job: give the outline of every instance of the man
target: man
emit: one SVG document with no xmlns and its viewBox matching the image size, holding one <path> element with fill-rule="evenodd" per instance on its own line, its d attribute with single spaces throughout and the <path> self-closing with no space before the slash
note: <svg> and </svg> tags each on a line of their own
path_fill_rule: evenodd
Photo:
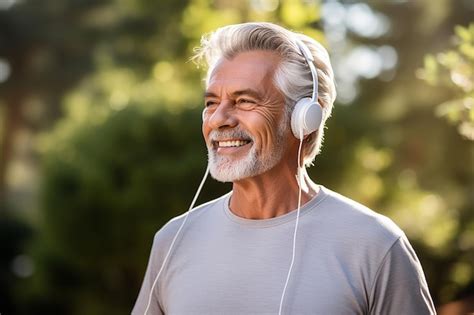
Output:
<svg viewBox="0 0 474 315">
<path fill-rule="evenodd" d="M 435 314 L 421 266 L 404 233 L 389 219 L 312 181 L 303 169 L 312 163 L 321 146 L 325 120 L 329 117 L 335 97 L 333 73 L 326 50 L 311 38 L 269 23 L 247 23 L 225 27 L 204 38 L 198 56 L 206 59 L 208 66 L 202 131 L 208 148 L 210 173 L 216 180 L 233 183 L 232 192 L 194 209 L 186 216 L 180 216 L 170 221 L 156 234 L 145 278 L 132 314 L 418 314 Z M 300 133 L 294 128 L 294 107 L 299 100 L 312 95 L 322 112 L 322 120 L 313 132 Z"/>
</svg>

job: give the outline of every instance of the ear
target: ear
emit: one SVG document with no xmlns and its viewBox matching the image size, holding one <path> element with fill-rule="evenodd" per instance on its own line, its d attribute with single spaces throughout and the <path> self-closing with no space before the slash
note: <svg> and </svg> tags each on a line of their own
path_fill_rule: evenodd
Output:
<svg viewBox="0 0 474 315">
<path fill-rule="evenodd" d="M 318 132 L 319 130 L 320 129 L 316 130 L 313 132 L 304 136 L 304 140 L 305 142 L 309 142 L 311 138 L 314 134 L 315 137 Z"/>
</svg>

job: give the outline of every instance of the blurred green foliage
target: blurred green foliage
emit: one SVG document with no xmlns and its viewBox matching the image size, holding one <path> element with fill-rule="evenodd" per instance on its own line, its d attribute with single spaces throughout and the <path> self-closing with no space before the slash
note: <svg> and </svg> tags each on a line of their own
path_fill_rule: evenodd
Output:
<svg viewBox="0 0 474 315">
<path fill-rule="evenodd" d="M 14 292 L 10 289 L 14 286 L 17 281 L 17 276 L 11 272 L 12 263 L 19 262 L 19 258 L 25 251 L 27 242 L 30 241 L 33 233 L 30 226 L 25 222 L 14 217 L 10 213 L 7 215 L 0 215 L 0 241 L 2 253 L 0 257 L 0 303 L 2 310 L 6 310 L 10 311 L 16 309 Z M 0 202 L 0 211 L 4 213 L 10 210 L 11 205 L 7 205 L 6 203 Z"/>
<path fill-rule="evenodd" d="M 0 17 L 0 22 L 9 26 L 10 50 L 6 56 L 11 63 L 23 65 L 24 71 L 14 72 L 9 80 L 0 86 L 1 115 L 9 115 L 10 105 L 22 104 L 24 109 L 43 112 L 38 125 L 54 121 L 54 128 L 44 127 L 35 132 L 34 143 L 40 162 L 39 193 L 33 197 L 36 206 L 14 219 L 25 225 L 7 234 L 16 250 L 2 257 L 5 267 L 20 254 L 30 256 L 35 264 L 32 276 L 22 278 L 6 272 L 0 288 L 8 293 L 8 300 L 0 305 L 7 314 L 128 314 L 139 291 L 154 233 L 170 218 L 185 211 L 205 169 L 206 151 L 200 131 L 204 69 L 197 69 L 189 60 L 202 35 L 222 25 L 257 20 L 276 22 L 307 34 L 326 44 L 321 27 L 321 4 L 313 1 L 269 0 L 242 2 L 199 0 L 174 0 L 66 1 L 53 0 L 42 6 L 33 1 L 18 3 Z M 450 29 L 467 18 L 461 6 L 454 6 L 448 13 L 442 3 L 420 2 L 405 7 L 388 3 L 370 4 L 391 19 L 393 33 L 373 41 L 348 34 L 354 43 L 389 44 L 397 49 L 400 62 L 393 80 L 363 80 L 359 97 L 350 105 L 337 104 L 330 120 L 324 148 L 310 174 L 318 182 L 389 216 L 406 231 L 422 262 L 435 303 L 439 305 L 471 293 L 474 280 L 474 236 L 472 143 L 462 137 L 450 126 L 432 115 L 433 104 L 445 101 L 472 99 L 472 67 L 470 74 L 470 91 L 458 86 L 429 87 L 414 75 L 428 51 L 434 51 L 439 29 Z M 431 82 L 444 82 L 449 71 L 466 75 L 466 67 L 439 57 L 427 57 L 422 75 Z M 472 29 L 457 27 L 459 41 L 454 51 L 462 62 L 472 63 L 472 40 Z M 211 200 L 229 190 L 230 186 L 210 181 L 205 186 L 199 201 Z M 455 116 L 457 124 L 472 123 L 463 113 Z M 17 53 L 26 49 L 31 53 L 24 56 Z M 25 239 L 31 239 L 27 248 Z"/>
<path fill-rule="evenodd" d="M 474 22 L 467 27 L 459 25 L 455 28 L 455 48 L 435 55 L 429 54 L 424 58 L 424 67 L 419 72 L 419 76 L 431 85 L 451 89 L 457 98 L 447 100 L 436 107 L 436 114 L 447 119 L 450 122 L 457 125 L 459 133 L 470 140 L 474 140 Z"/>
</svg>

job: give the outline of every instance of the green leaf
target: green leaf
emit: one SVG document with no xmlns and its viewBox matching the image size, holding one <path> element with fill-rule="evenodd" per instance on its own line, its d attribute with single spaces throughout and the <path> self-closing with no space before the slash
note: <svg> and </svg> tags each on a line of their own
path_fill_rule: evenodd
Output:
<svg viewBox="0 0 474 315">
<path fill-rule="evenodd" d="M 470 42 L 474 40 L 474 34 L 473 32 L 469 32 L 474 28 L 471 28 L 472 24 L 471 24 L 469 28 L 465 27 L 459 25 L 455 27 L 455 34 L 463 41 Z"/>
<path fill-rule="evenodd" d="M 436 59 L 433 55 L 426 55 L 424 59 L 424 67 L 426 71 L 432 72 L 436 72 L 438 67 L 438 65 Z"/>
</svg>

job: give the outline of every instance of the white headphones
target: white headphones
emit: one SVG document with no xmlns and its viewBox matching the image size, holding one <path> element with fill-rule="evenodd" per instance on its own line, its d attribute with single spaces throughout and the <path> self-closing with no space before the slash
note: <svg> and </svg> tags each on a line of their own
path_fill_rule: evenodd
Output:
<svg viewBox="0 0 474 315">
<path fill-rule="evenodd" d="M 306 45 L 299 39 L 295 39 L 295 42 L 310 68 L 313 82 L 313 91 L 311 99 L 308 97 L 300 99 L 295 105 L 291 119 L 291 128 L 294 135 L 297 139 L 299 139 L 319 129 L 321 124 L 323 115 L 322 108 L 318 102 L 318 78 L 316 69 L 314 65 L 314 58 Z"/>
</svg>

